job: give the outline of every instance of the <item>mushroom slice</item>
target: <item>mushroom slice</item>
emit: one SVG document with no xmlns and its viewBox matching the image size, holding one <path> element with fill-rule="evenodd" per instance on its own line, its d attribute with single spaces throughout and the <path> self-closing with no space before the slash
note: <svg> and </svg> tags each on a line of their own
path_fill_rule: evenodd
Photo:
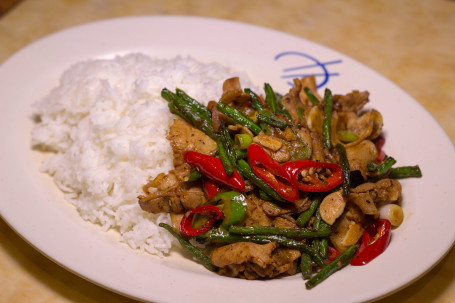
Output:
<svg viewBox="0 0 455 303">
<path fill-rule="evenodd" d="M 327 224 L 333 225 L 336 219 L 341 216 L 344 210 L 346 205 L 346 201 L 342 194 L 342 191 L 338 191 L 330 194 L 325 197 L 321 203 L 320 207 L 320 211 L 321 217 Z"/>
</svg>

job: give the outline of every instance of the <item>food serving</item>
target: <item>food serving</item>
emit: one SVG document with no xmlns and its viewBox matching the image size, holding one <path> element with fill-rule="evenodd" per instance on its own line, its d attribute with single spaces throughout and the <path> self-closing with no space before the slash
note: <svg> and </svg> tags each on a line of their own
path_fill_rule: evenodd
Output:
<svg viewBox="0 0 455 303">
<path fill-rule="evenodd" d="M 64 73 L 58 86 L 47 96 L 35 104 L 37 119 L 32 138 L 33 148 L 54 153 L 44 161 L 41 170 L 51 175 L 58 186 L 84 219 L 102 226 L 103 230 L 116 230 L 127 245 L 162 257 L 171 250 L 173 236 L 203 260 L 206 267 L 223 275 L 252 279 L 277 277 L 302 272 L 311 288 L 346 263 L 367 263 L 379 254 L 370 252 L 380 246 L 385 249 L 390 238 L 390 228 L 400 226 L 403 217 L 399 201 L 401 193 L 399 178 L 421 175 L 418 167 L 394 167 L 395 160 L 383 153 L 382 116 L 376 111 L 363 109 L 369 97 L 367 92 L 353 92 L 344 96 L 332 95 L 328 89 L 321 98 L 315 89 L 314 78 L 295 79 L 293 88 L 283 96 L 275 92 L 269 84 L 265 85 L 265 96 L 261 96 L 246 75 L 214 63 L 205 64 L 191 58 L 155 59 L 139 53 L 109 59 L 91 60 L 77 63 Z M 233 249 L 243 255 L 243 262 L 223 250 Z M 370 237 L 381 239 L 372 246 Z M 252 89 L 241 89 L 239 77 L 244 86 Z M 244 261 L 253 256 L 254 262 Z M 325 265 L 335 257 L 336 262 Z"/>
<path fill-rule="evenodd" d="M 317 91 L 314 76 L 294 80 L 294 85 L 286 95 L 277 94 L 269 83 L 264 84 L 264 96 L 249 88 L 243 89 L 237 76 L 224 81 L 222 94 L 217 101 L 211 101 L 205 106 L 178 87 L 175 92 L 163 87 L 161 94 L 168 102 L 169 111 L 177 116 L 169 130 L 168 138 L 172 146 L 174 168 L 166 174 L 162 172 L 143 186 L 144 194 L 139 196 L 139 204 L 144 211 L 152 213 L 171 213 L 172 224 L 159 224 L 169 232 L 208 269 L 226 276 L 250 279 L 269 279 L 301 272 L 308 288 L 312 288 L 346 265 L 366 265 L 386 249 L 391 237 L 392 230 L 403 222 L 403 211 L 399 204 L 401 193 L 400 178 L 421 177 L 419 166 L 394 167 L 396 160 L 383 151 L 385 140 L 382 134 L 383 119 L 379 111 L 364 109 L 369 100 L 369 92 L 353 91 L 345 95 L 335 95 L 327 88 L 321 97 Z"/>
</svg>

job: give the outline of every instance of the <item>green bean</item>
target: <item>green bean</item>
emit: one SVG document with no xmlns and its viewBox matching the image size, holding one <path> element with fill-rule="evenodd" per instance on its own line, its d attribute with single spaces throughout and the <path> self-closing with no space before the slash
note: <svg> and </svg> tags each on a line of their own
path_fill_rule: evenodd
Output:
<svg viewBox="0 0 455 303">
<path fill-rule="evenodd" d="M 300 229 L 290 228 L 281 228 L 269 226 L 249 226 L 245 227 L 235 226 L 231 226 L 228 231 L 235 234 L 250 235 L 271 235 L 284 236 L 292 238 L 307 238 L 326 237 L 331 234 L 331 230 L 329 229 L 319 231 L 317 230 Z"/>
<path fill-rule="evenodd" d="M 331 262 L 324 267 L 315 275 L 308 280 L 305 284 L 307 289 L 311 289 L 326 279 L 337 271 L 349 264 L 351 260 L 354 256 L 359 246 L 358 244 L 350 247 L 339 255 Z"/>
<path fill-rule="evenodd" d="M 182 99 L 175 94 L 166 89 L 161 90 L 161 94 L 166 100 L 170 102 L 169 109 L 174 113 L 179 113 L 178 115 L 189 123 L 197 128 L 202 131 L 214 140 L 218 140 L 219 136 L 213 129 L 213 126 L 202 117 L 187 103 Z"/>
<path fill-rule="evenodd" d="M 263 110 L 258 112 L 256 116 L 257 116 L 258 121 L 261 122 L 274 126 L 278 128 L 283 129 L 289 126 L 291 126 L 290 125 L 282 120 L 277 116 L 271 112 L 267 110 Z"/>
<path fill-rule="evenodd" d="M 266 96 L 265 101 L 267 108 L 268 108 L 274 113 L 278 112 L 277 111 L 277 106 L 276 95 L 269 83 L 265 83 L 264 86 L 264 88 Z"/>
<path fill-rule="evenodd" d="M 227 154 L 227 152 L 223 144 L 221 139 L 220 139 L 215 142 L 217 142 L 218 150 L 218 155 L 222 163 L 226 173 L 229 175 L 232 175 L 234 171 L 233 166 Z"/>
<path fill-rule="evenodd" d="M 387 157 L 384 162 L 379 165 L 377 165 L 373 163 L 369 163 L 367 166 L 368 171 L 377 172 L 377 175 L 370 179 L 369 181 L 374 182 L 375 182 L 385 176 L 387 172 L 389 172 L 392 166 L 396 163 L 395 159 L 391 157 Z"/>
<path fill-rule="evenodd" d="M 206 255 L 198 248 L 193 245 L 188 241 L 183 238 L 176 232 L 173 229 L 170 225 L 164 223 L 160 223 L 159 226 L 164 228 L 174 236 L 179 242 L 185 250 L 186 250 L 193 256 L 202 263 L 202 265 L 211 271 L 216 271 L 217 267 L 212 264 L 210 258 Z"/>
<path fill-rule="evenodd" d="M 318 230 L 319 230 L 321 221 L 322 221 L 320 212 L 318 207 L 315 213 L 314 218 L 313 225 L 313 229 Z M 320 247 L 320 243 L 321 243 L 319 238 L 312 240 L 312 246 L 315 251 L 319 251 Z"/>
<path fill-rule="evenodd" d="M 243 150 L 235 150 L 236 159 L 247 159 L 247 150 L 245 149 L 241 149 Z"/>
<path fill-rule="evenodd" d="M 413 166 L 405 166 L 393 168 L 391 168 L 389 172 L 388 177 L 394 179 L 407 178 L 418 177 L 422 177 L 422 173 L 420 167 L 417 165 Z"/>
<path fill-rule="evenodd" d="M 324 114 L 323 112 L 324 118 L 322 127 L 322 131 L 324 139 L 324 146 L 329 149 L 333 148 L 332 147 L 331 134 L 331 125 L 332 115 L 333 105 L 332 94 L 330 90 L 326 88 L 324 98 Z"/>
<path fill-rule="evenodd" d="M 324 258 L 327 256 L 328 246 L 328 238 L 326 237 L 324 237 L 320 239 L 319 252 L 322 258 Z M 319 224 L 319 231 L 328 230 L 326 229 L 330 230 L 330 225 L 328 225 L 322 218 Z"/>
<path fill-rule="evenodd" d="M 324 266 L 325 265 L 324 261 L 317 252 L 316 252 L 308 245 L 297 240 L 290 239 L 282 236 L 270 235 L 265 236 L 261 235 L 238 235 L 227 233 L 214 232 L 208 234 L 207 237 L 210 241 L 217 243 L 224 243 L 247 242 L 252 242 L 260 244 L 264 244 L 274 242 L 286 247 L 291 248 L 302 251 L 308 254 L 315 263 L 320 266 Z"/>
<path fill-rule="evenodd" d="M 304 120 L 304 115 L 305 111 L 302 107 L 298 107 L 297 112 L 298 117 L 300 120 Z"/>
<path fill-rule="evenodd" d="M 265 192 L 268 195 L 275 200 L 282 202 L 286 201 L 271 187 L 256 175 L 252 170 L 250 166 L 245 160 L 241 159 L 237 161 L 237 164 L 235 168 L 239 171 L 240 174 L 249 180 L 256 186 L 261 190 Z"/>
<path fill-rule="evenodd" d="M 321 201 L 321 199 L 320 195 L 316 195 L 312 197 L 310 207 L 306 210 L 300 214 L 296 221 L 296 224 L 300 227 L 304 227 L 311 218 L 317 209 Z"/>
<path fill-rule="evenodd" d="M 251 107 L 257 111 L 260 111 L 264 109 L 264 106 L 257 95 L 250 89 L 245 87 L 244 92 L 250 95 L 251 97 Z"/>
<path fill-rule="evenodd" d="M 289 112 L 285 107 L 282 102 L 282 100 L 283 96 L 281 95 L 276 93 L 277 111 L 285 116 L 289 120 L 287 121 L 292 121 L 292 117 Z"/>
<path fill-rule="evenodd" d="M 340 159 L 340 165 L 342 169 L 343 175 L 343 182 L 342 186 L 343 190 L 343 194 L 346 198 L 349 194 L 350 190 L 350 167 L 349 162 L 347 158 L 345 147 L 341 144 L 339 142 L 336 146 L 336 147 L 338 151 Z"/>
<path fill-rule="evenodd" d="M 193 182 L 199 180 L 203 175 L 202 173 L 197 170 L 193 170 L 187 177 L 186 183 L 187 182 Z"/>
<path fill-rule="evenodd" d="M 222 102 L 218 102 L 217 107 L 218 110 L 224 114 L 231 118 L 237 123 L 247 127 L 249 129 L 256 135 L 257 135 L 262 131 L 261 127 L 248 117 L 236 109 Z"/>
<path fill-rule="evenodd" d="M 301 254 L 300 269 L 303 279 L 305 279 L 306 280 L 311 278 L 312 272 L 312 264 L 311 257 L 306 253 L 302 252 Z"/>
<path fill-rule="evenodd" d="M 178 96 L 184 100 L 188 103 L 197 111 L 203 116 L 204 116 L 207 121 L 211 121 L 211 111 L 205 106 L 199 102 L 188 95 L 182 90 L 178 88 L 176 90 L 177 97 Z"/>
<path fill-rule="evenodd" d="M 235 144 L 230 136 L 229 132 L 223 121 L 222 121 L 220 125 L 221 142 L 225 148 L 227 157 L 233 166 L 236 162 L 236 156 L 235 151 L 233 145 Z"/>
<path fill-rule="evenodd" d="M 309 87 L 304 87 L 304 91 L 310 101 L 313 105 L 318 105 L 320 103 L 318 99 L 313 93 Z"/>
</svg>

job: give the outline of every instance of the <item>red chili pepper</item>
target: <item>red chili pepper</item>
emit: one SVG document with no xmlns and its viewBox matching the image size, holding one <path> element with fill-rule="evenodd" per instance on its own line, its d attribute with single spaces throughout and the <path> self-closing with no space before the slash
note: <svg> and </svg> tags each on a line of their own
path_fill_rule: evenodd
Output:
<svg viewBox="0 0 455 303">
<path fill-rule="evenodd" d="M 383 219 L 379 219 L 368 226 L 364 233 L 358 250 L 355 256 L 351 261 L 351 265 L 357 266 L 364 265 L 368 263 L 379 255 L 384 252 L 388 245 L 391 237 L 391 224 L 389 220 Z"/>
<path fill-rule="evenodd" d="M 204 178 L 203 183 L 203 189 L 205 193 L 207 201 L 208 200 L 209 200 L 215 196 L 218 192 L 220 188 L 218 184 L 212 180 L 207 178 Z"/>
<path fill-rule="evenodd" d="M 327 258 L 324 262 L 326 264 L 327 264 L 334 260 L 340 253 L 334 248 L 328 245 L 327 250 L 329 254 Z"/>
<path fill-rule="evenodd" d="M 198 170 L 208 178 L 214 181 L 219 184 L 241 192 L 245 192 L 245 185 L 241 177 L 238 172 L 234 168 L 234 173 L 230 175 L 227 174 L 221 161 L 219 158 L 207 155 L 192 151 L 188 151 L 183 154 L 184 160 L 190 165 L 197 168 Z"/>
<path fill-rule="evenodd" d="M 341 184 L 343 182 L 343 178 L 342 169 L 339 165 L 331 163 L 313 161 L 311 160 L 299 160 L 295 161 L 286 162 L 283 166 L 288 172 L 298 185 L 298 189 L 303 191 L 310 192 L 322 192 L 330 190 Z M 327 179 L 321 179 L 316 175 L 308 175 L 307 180 L 300 180 L 299 176 L 302 170 L 308 170 L 311 168 L 317 169 L 319 168 L 326 169 L 330 170 L 331 174 Z"/>
<path fill-rule="evenodd" d="M 210 229 L 214 225 L 215 221 L 223 218 L 223 215 L 221 211 L 218 207 L 211 205 L 204 205 L 197 208 L 187 211 L 183 217 L 180 224 L 180 232 L 185 235 L 192 236 L 196 236 L 204 233 Z M 198 228 L 194 228 L 192 225 L 193 223 L 193 219 L 196 214 L 199 214 L 209 219 Z"/>
<path fill-rule="evenodd" d="M 270 186 L 283 198 L 291 202 L 295 201 L 299 198 L 299 194 L 296 183 L 294 180 L 283 167 L 277 162 L 260 146 L 256 144 L 251 144 L 247 150 L 248 159 L 253 172 L 261 179 Z"/>
</svg>

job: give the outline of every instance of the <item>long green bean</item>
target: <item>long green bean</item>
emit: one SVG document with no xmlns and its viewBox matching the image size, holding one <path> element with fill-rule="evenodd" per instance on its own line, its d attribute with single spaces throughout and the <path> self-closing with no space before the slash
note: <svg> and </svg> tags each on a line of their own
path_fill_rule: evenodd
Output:
<svg viewBox="0 0 455 303">
<path fill-rule="evenodd" d="M 342 186 L 343 190 L 343 194 L 346 198 L 349 194 L 350 190 L 350 167 L 345 148 L 342 144 L 338 143 L 336 146 L 340 159 L 340 165 L 342 169 L 343 177 L 343 182 Z"/>
<path fill-rule="evenodd" d="M 319 284 L 330 276 L 337 271 L 349 264 L 351 260 L 354 256 L 359 246 L 358 244 L 350 247 L 339 255 L 331 262 L 324 267 L 315 275 L 308 280 L 305 285 L 308 290 L 314 287 Z"/>
<path fill-rule="evenodd" d="M 284 236 L 292 238 L 307 238 L 326 237 L 330 235 L 331 231 L 330 229 L 320 230 L 297 229 L 293 228 L 281 228 L 269 226 L 249 226 L 245 227 L 237 226 L 231 226 L 228 231 L 235 234 L 250 235 L 271 235 Z"/>
<path fill-rule="evenodd" d="M 267 108 L 268 108 L 274 113 L 278 112 L 277 111 L 277 106 L 276 95 L 273 89 L 269 83 L 265 83 L 264 86 L 264 88 L 266 96 L 265 101 Z"/>
<path fill-rule="evenodd" d="M 333 105 L 332 94 L 330 90 L 326 88 L 324 96 L 324 112 L 323 114 L 324 118 L 322 127 L 322 131 L 324 139 L 324 146 L 329 149 L 333 148 L 332 147 L 331 132 L 331 127 L 332 115 Z"/>
<path fill-rule="evenodd" d="M 313 105 L 318 105 L 320 103 L 318 99 L 313 93 L 309 87 L 304 87 L 304 91 L 306 95 L 310 101 Z"/>
<path fill-rule="evenodd" d="M 251 102 L 250 100 L 251 106 L 251 107 L 257 111 L 260 111 L 264 109 L 264 106 L 257 95 L 250 89 L 245 87 L 244 92 L 250 95 L 251 97 Z"/>
<path fill-rule="evenodd" d="M 159 226 L 166 229 L 169 232 L 176 238 L 185 250 L 186 250 L 193 256 L 202 263 L 202 265 L 211 271 L 216 271 L 217 267 L 212 264 L 210 258 L 206 255 L 198 248 L 193 245 L 188 241 L 183 238 L 176 232 L 173 229 L 170 225 L 164 223 L 160 223 Z"/>
<path fill-rule="evenodd" d="M 320 195 L 316 195 L 311 198 L 311 203 L 309 208 L 300 214 L 296 221 L 296 224 L 300 227 L 302 227 L 306 225 L 313 215 L 317 209 L 321 201 L 321 199 Z"/>
<path fill-rule="evenodd" d="M 251 130 L 255 135 L 257 135 L 262 131 L 261 127 L 248 117 L 236 109 L 222 102 L 218 102 L 217 107 L 218 110 L 227 116 L 233 119 L 235 122 L 244 126 Z"/>
<path fill-rule="evenodd" d="M 231 162 L 227 153 L 227 151 L 221 139 L 220 139 L 215 142 L 217 142 L 218 150 L 218 155 L 222 163 L 226 173 L 229 175 L 232 175 L 234 171 L 233 165 Z"/>
<path fill-rule="evenodd" d="M 417 178 L 422 177 L 422 173 L 420 167 L 417 165 L 413 166 L 405 166 L 393 168 L 391 168 L 389 172 L 388 177 L 393 179 L 408 178 Z"/>
</svg>

